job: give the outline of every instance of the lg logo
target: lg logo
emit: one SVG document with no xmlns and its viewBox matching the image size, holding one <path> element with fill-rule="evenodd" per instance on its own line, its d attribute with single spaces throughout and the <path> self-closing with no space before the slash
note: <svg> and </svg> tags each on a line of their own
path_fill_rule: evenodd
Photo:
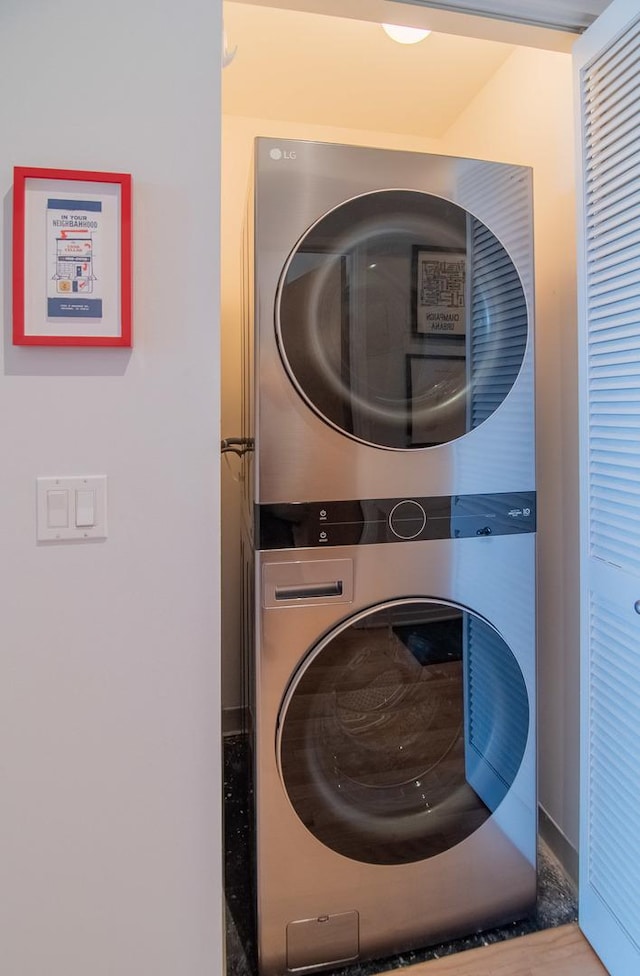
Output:
<svg viewBox="0 0 640 976">
<path fill-rule="evenodd" d="M 296 160 L 296 151 L 283 151 L 277 148 L 270 150 L 269 156 L 273 160 L 279 160 L 283 159 L 288 160 Z"/>
</svg>

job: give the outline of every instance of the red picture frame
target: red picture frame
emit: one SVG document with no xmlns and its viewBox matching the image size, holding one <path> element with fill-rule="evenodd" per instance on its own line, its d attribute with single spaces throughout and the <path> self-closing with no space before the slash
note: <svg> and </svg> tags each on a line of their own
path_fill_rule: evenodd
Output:
<svg viewBox="0 0 640 976">
<path fill-rule="evenodd" d="M 29 346 L 85 346 L 130 347 L 132 343 L 132 267 L 131 174 L 25 167 L 15 167 L 13 209 L 13 344 Z"/>
</svg>

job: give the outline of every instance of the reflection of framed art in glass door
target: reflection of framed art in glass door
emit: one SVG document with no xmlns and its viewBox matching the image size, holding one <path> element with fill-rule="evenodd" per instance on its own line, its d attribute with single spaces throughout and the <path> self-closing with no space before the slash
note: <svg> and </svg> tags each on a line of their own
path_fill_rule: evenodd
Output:
<svg viewBox="0 0 640 976">
<path fill-rule="evenodd" d="M 411 447 L 422 447 L 435 446 L 460 437 L 466 432 L 467 380 L 465 356 L 416 354 L 406 356 L 408 423 L 408 439 Z"/>
<path fill-rule="evenodd" d="M 413 330 L 417 335 L 460 338 L 466 336 L 466 255 L 465 251 L 423 246 L 413 247 L 412 258 L 413 282 L 413 307 L 412 312 Z"/>
<path fill-rule="evenodd" d="M 131 346 L 131 176 L 126 174 L 15 167 L 14 174 L 13 272 L 13 340 L 16 345 L 107 346 Z"/>
</svg>

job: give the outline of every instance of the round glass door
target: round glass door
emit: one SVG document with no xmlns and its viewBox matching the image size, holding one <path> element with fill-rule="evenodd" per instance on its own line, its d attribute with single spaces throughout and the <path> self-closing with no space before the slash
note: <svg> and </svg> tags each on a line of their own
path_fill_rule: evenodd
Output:
<svg viewBox="0 0 640 976">
<path fill-rule="evenodd" d="M 303 823 L 324 845 L 353 860 L 379 864 L 400 864 L 426 859 L 457 845 L 481 826 L 504 799 L 521 764 L 529 729 L 528 697 L 522 673 L 512 653 L 497 631 L 480 617 L 458 607 L 430 600 L 395 601 L 356 615 L 322 641 L 308 656 L 293 680 L 282 705 L 278 730 L 278 758 L 281 777 L 292 806 Z"/>
<path fill-rule="evenodd" d="M 281 355 L 295 387 L 325 422 L 362 442 L 390 449 L 420 449 L 452 441 L 479 425 L 499 407 L 516 380 L 525 352 L 528 331 L 526 301 L 518 273 L 506 250 L 484 224 L 458 206 L 439 197 L 415 191 L 388 190 L 359 196 L 325 215 L 303 237 L 288 260 L 279 285 L 276 306 L 276 327 Z"/>
</svg>

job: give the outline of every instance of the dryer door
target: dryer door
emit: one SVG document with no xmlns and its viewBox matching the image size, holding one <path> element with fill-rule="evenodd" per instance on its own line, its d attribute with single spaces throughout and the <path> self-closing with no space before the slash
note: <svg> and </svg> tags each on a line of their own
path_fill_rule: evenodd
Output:
<svg viewBox="0 0 640 976">
<path fill-rule="evenodd" d="M 363 443 L 400 450 L 430 447 L 455 440 L 480 424 L 499 407 L 516 380 L 525 353 L 528 331 L 526 300 L 518 272 L 502 244 L 482 222 L 454 203 L 423 192 L 391 189 L 358 196 L 325 215 L 303 236 L 290 256 L 280 281 L 276 301 L 276 326 L 281 357 L 298 392 L 325 422 Z"/>
<path fill-rule="evenodd" d="M 295 674 L 280 710 L 277 745 L 280 775 L 291 804 L 306 827 L 326 846 L 350 859 L 373 864 L 402 864 L 437 855 L 466 839 L 490 817 L 510 789 L 524 755 L 529 727 L 528 697 L 523 676 L 512 652 L 495 629 L 480 617 L 454 605 L 427 599 L 389 602 L 351 617 L 316 646 Z"/>
</svg>

